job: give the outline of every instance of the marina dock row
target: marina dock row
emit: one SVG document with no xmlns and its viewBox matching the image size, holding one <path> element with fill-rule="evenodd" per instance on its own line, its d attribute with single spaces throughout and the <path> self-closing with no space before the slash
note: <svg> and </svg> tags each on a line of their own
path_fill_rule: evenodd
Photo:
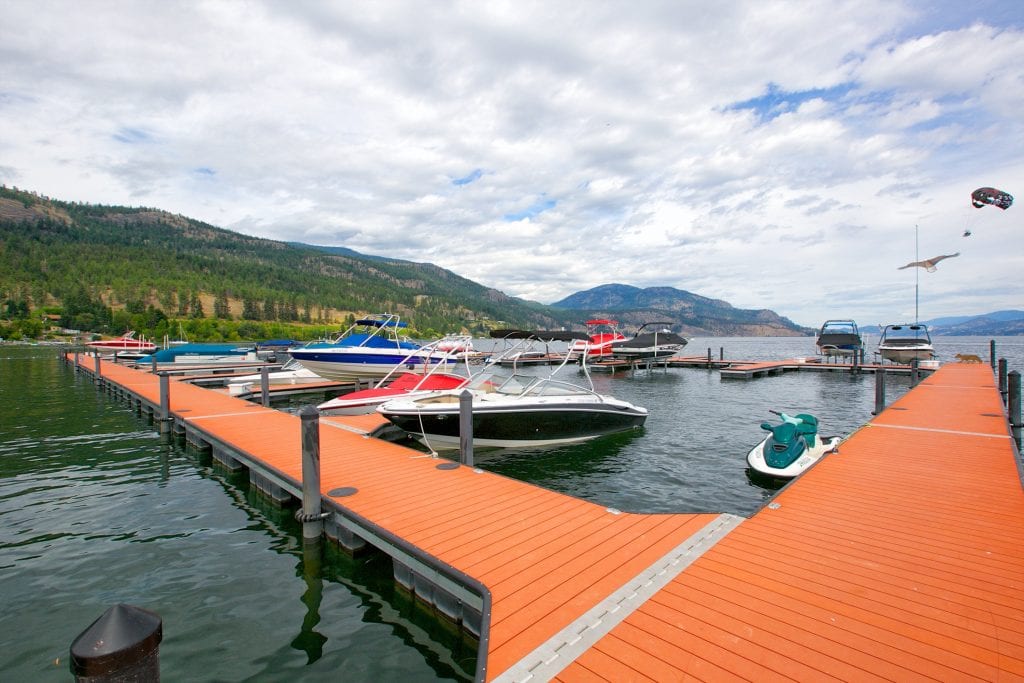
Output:
<svg viewBox="0 0 1024 683">
<path fill-rule="evenodd" d="M 321 493 L 328 534 L 348 547 L 370 544 L 393 557 L 395 580 L 479 637 L 477 679 L 505 681 L 676 680 L 1024 680 L 1024 499 L 1020 459 L 990 367 L 978 364 L 946 364 L 870 421 L 748 519 L 726 514 L 627 514 L 369 437 L 382 417 L 320 418 Z M 98 376 L 108 390 L 155 416 L 166 411 L 172 428 L 228 466 L 248 469 L 253 484 L 282 504 L 302 496 L 300 418 L 227 395 L 91 357 L 75 368 Z M 170 387 L 161 408 L 161 381 Z"/>
</svg>

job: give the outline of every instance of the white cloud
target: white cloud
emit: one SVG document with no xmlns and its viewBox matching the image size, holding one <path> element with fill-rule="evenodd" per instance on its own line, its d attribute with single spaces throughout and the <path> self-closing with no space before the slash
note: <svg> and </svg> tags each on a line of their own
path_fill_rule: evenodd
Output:
<svg viewBox="0 0 1024 683">
<path fill-rule="evenodd" d="M 1024 184 L 1022 96 L 1024 36 L 1015 1 L 979 3 L 867 2 L 720 2 L 697 12 L 673 2 L 583 3 L 374 2 L 353 7 L 318 3 L 7 2 L 0 11 L 0 181 L 70 200 L 155 206 L 251 234 L 326 244 L 436 264 L 510 294 L 547 302 L 604 282 L 673 286 L 749 308 L 770 308 L 811 327 L 830 317 L 860 317 L 875 323 L 906 312 L 906 272 L 895 269 L 913 257 L 913 225 L 921 225 L 921 251 L 963 251 L 921 287 L 929 316 L 1021 307 L 1020 241 L 1008 212 L 971 209 L 967 198 L 973 188 L 989 184 L 1020 193 Z"/>
</svg>

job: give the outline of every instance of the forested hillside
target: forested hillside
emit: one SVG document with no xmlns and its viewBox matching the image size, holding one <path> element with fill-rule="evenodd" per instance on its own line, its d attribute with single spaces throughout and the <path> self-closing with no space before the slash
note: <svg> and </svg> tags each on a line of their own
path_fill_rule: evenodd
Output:
<svg viewBox="0 0 1024 683">
<path fill-rule="evenodd" d="M 583 330 L 583 321 L 595 317 L 615 317 L 627 333 L 650 321 L 670 321 L 675 330 L 687 335 L 790 335 L 811 333 L 767 309 L 746 310 L 670 287 L 640 289 L 626 285 L 606 285 L 573 295 L 552 306 L 516 299 L 433 265 L 360 254 L 344 247 L 318 247 L 251 237 L 152 208 L 93 205 L 59 201 L 3 186 L 0 195 L 0 337 L 38 337 L 47 321 L 65 329 L 112 334 L 132 329 L 155 339 L 182 333 L 194 340 L 226 340 L 289 337 L 304 340 L 332 332 L 356 317 L 372 313 L 397 313 L 410 325 L 412 335 L 427 338 L 461 330 L 483 335 L 495 327 Z"/>
<path fill-rule="evenodd" d="M 543 306 L 515 299 L 429 264 L 337 254 L 234 233 L 198 221 L 154 209 L 67 203 L 4 187 L 0 191 L 0 290 L 7 315 L 49 306 L 58 311 L 66 327 L 117 333 L 126 313 L 149 318 L 131 321 L 144 328 L 156 318 L 210 319 L 339 325 L 351 317 L 373 312 L 397 312 L 422 334 L 480 328 L 492 320 L 501 324 L 544 327 L 559 324 Z"/>
</svg>

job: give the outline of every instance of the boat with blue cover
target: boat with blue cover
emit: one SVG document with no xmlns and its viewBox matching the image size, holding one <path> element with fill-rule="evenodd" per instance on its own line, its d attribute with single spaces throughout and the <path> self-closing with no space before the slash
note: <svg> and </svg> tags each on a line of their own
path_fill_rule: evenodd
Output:
<svg viewBox="0 0 1024 683">
<path fill-rule="evenodd" d="M 379 314 L 359 319 L 333 340 L 316 342 L 289 350 L 290 356 L 315 374 L 334 381 L 349 381 L 367 378 L 382 378 L 400 364 L 411 371 L 426 365 L 441 365 L 440 372 L 453 370 L 458 361 L 451 354 L 432 348 L 425 348 L 418 344 L 401 338 L 398 332 L 408 326 L 395 314 Z"/>
</svg>

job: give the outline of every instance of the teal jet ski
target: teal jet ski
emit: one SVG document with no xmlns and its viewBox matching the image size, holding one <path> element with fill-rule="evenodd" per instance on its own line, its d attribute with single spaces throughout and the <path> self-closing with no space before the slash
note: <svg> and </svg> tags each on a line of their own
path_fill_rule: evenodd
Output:
<svg viewBox="0 0 1024 683">
<path fill-rule="evenodd" d="M 776 411 L 768 411 L 780 418 L 781 423 L 775 425 L 765 422 L 761 424 L 761 428 L 769 433 L 766 438 L 754 447 L 747 455 L 748 466 L 754 471 L 762 475 L 776 479 L 792 479 L 810 467 L 825 454 L 835 450 L 842 437 L 821 437 L 818 433 L 818 421 L 813 415 L 799 414 L 792 416 Z"/>
</svg>

